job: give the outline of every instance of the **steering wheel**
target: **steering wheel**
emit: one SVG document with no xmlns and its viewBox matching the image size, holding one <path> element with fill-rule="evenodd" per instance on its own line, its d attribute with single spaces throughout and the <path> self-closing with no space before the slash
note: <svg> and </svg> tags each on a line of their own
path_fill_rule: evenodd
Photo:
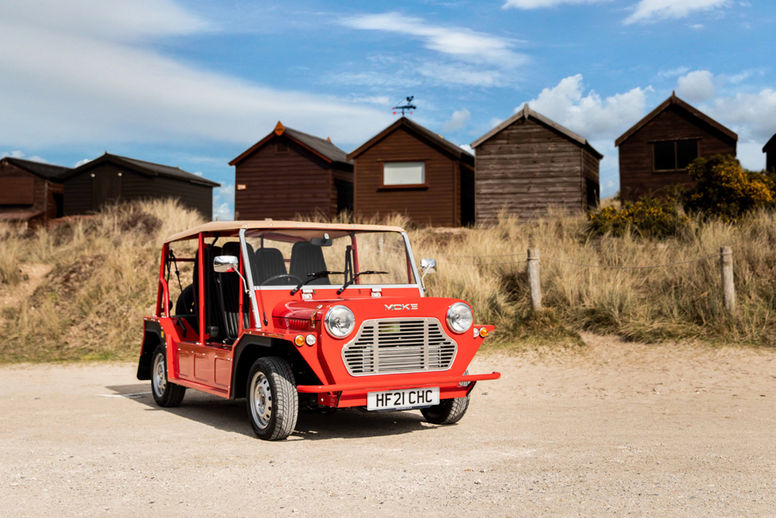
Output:
<svg viewBox="0 0 776 518">
<path fill-rule="evenodd" d="M 282 278 L 286 278 L 294 280 L 292 284 L 296 285 L 302 282 L 297 276 L 289 274 L 279 274 L 270 277 L 261 282 L 259 286 L 263 286 L 272 281 L 277 280 Z"/>
</svg>

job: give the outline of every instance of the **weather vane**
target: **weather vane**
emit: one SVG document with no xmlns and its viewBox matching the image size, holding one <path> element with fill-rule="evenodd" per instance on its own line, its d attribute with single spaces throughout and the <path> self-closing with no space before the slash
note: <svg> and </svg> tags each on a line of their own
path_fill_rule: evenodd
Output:
<svg viewBox="0 0 776 518">
<path fill-rule="evenodd" d="M 409 111 L 409 115 L 413 114 L 413 110 L 418 108 L 414 105 L 412 103 L 414 96 L 409 96 L 405 98 L 407 103 L 396 106 L 392 107 L 393 113 L 396 116 L 397 110 L 401 110 L 401 115 L 404 117 L 405 111 Z"/>
</svg>

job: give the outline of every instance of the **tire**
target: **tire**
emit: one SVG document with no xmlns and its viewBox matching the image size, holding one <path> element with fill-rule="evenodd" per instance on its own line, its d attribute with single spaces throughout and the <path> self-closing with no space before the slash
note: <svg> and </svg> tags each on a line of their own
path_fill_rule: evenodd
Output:
<svg viewBox="0 0 776 518">
<path fill-rule="evenodd" d="M 442 400 L 440 404 L 421 409 L 421 413 L 428 422 L 435 424 L 442 424 L 444 425 L 456 423 L 462 418 L 468 409 L 469 401 L 469 396 L 461 398 L 454 398 Z"/>
<path fill-rule="evenodd" d="M 166 354 L 164 346 L 159 346 L 154 352 L 152 360 L 151 378 L 152 392 L 154 399 L 159 406 L 166 407 L 174 407 L 180 405 L 185 393 L 185 387 L 169 382 L 167 378 Z"/>
<path fill-rule="evenodd" d="M 289 365 L 286 361 L 278 357 L 264 357 L 255 361 L 249 372 L 246 388 L 246 407 L 249 419 L 257 436 L 265 440 L 283 440 L 291 434 L 296 424 L 299 410 L 299 401 L 293 374 Z"/>
</svg>

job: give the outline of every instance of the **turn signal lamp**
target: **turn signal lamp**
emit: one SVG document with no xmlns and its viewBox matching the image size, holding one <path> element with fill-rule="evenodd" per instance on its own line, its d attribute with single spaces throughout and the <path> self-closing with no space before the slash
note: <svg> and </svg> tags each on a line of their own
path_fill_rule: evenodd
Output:
<svg viewBox="0 0 776 518">
<path fill-rule="evenodd" d="M 489 333 L 489 331 L 485 328 L 481 328 L 479 331 L 479 336 L 483 338 L 487 337 Z"/>
<path fill-rule="evenodd" d="M 294 342 L 296 346 L 300 347 L 304 345 L 305 345 L 305 337 L 302 335 L 298 335 L 294 338 Z"/>
</svg>

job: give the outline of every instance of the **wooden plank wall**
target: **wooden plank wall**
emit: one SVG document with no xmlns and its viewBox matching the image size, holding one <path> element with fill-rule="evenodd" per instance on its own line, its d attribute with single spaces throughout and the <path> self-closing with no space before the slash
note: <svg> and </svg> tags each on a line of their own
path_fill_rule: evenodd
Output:
<svg viewBox="0 0 776 518">
<path fill-rule="evenodd" d="M 235 190 L 235 219 L 294 219 L 297 215 L 308 216 L 322 214 L 331 219 L 337 212 L 336 189 L 329 164 L 312 153 L 283 136 L 276 136 L 266 144 L 236 166 L 235 185 L 246 185 L 246 190 Z M 278 150 L 278 142 L 286 143 L 286 151 Z"/>
<path fill-rule="evenodd" d="M 619 146 L 620 185 L 621 199 L 625 201 L 635 201 L 644 195 L 658 194 L 668 186 L 681 185 L 691 185 L 692 181 L 684 171 L 668 172 L 652 172 L 652 141 L 694 138 L 700 138 L 699 149 L 699 156 L 704 157 L 720 154 L 736 155 L 736 142 L 718 132 L 706 124 L 691 116 L 685 111 L 674 106 L 670 106 Z"/>
<path fill-rule="evenodd" d="M 107 163 L 83 172 L 66 180 L 64 193 L 65 215 L 85 214 L 97 211 L 102 204 L 117 201 L 128 201 L 144 199 L 178 198 L 184 206 L 198 211 L 207 219 L 212 219 L 212 186 L 193 184 L 187 181 L 180 181 L 167 177 L 143 175 L 126 168 Z M 95 182 L 99 182 L 98 177 L 117 182 L 119 187 L 117 199 L 104 198 L 112 189 L 97 189 L 101 192 L 94 193 Z M 90 177 L 93 172 L 95 178 Z M 121 171 L 121 177 L 117 176 Z"/>
<path fill-rule="evenodd" d="M 92 204 L 92 181 L 89 170 L 73 176 L 65 180 L 64 185 L 64 212 L 65 216 L 90 213 L 94 211 Z"/>
<path fill-rule="evenodd" d="M 766 170 L 776 171 L 776 140 L 770 146 L 765 147 L 766 155 Z"/>
<path fill-rule="evenodd" d="M 126 201 L 142 199 L 163 198 L 177 198 L 183 206 L 197 211 L 208 220 L 212 219 L 212 186 L 194 184 L 187 181 L 181 181 L 168 177 L 159 176 L 149 177 L 123 170 L 121 199 Z"/>
<path fill-rule="evenodd" d="M 576 212 L 584 209 L 584 192 L 581 188 L 582 168 L 581 148 L 556 132 L 531 119 L 520 119 L 480 145 L 476 149 L 476 200 L 476 223 L 481 224 L 497 224 L 499 212 L 503 211 L 525 221 L 544 216 L 551 205 Z"/>
<path fill-rule="evenodd" d="M 49 181 L 9 163 L 1 163 L 0 168 L 0 206 L 5 210 L 29 210 L 43 213 L 41 218 L 44 222 L 49 219 L 56 218 L 58 214 L 55 194 L 60 194 L 64 191 L 62 184 Z"/>
<path fill-rule="evenodd" d="M 408 216 L 410 220 L 417 224 L 439 226 L 459 226 L 461 222 L 460 197 L 458 184 L 459 172 L 459 161 L 451 158 L 404 128 L 400 127 L 392 133 L 357 157 L 354 161 L 354 212 L 359 216 L 368 218 L 388 215 L 392 213 L 402 213 Z M 384 162 L 425 162 L 426 188 L 408 188 L 398 187 L 382 188 Z"/>
</svg>

